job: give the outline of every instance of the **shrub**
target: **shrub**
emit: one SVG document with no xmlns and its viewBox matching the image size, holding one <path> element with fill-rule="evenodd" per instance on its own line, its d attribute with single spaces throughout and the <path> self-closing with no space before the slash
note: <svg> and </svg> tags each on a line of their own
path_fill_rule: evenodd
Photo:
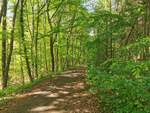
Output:
<svg viewBox="0 0 150 113">
<path fill-rule="evenodd" d="M 149 68 L 148 64 L 144 63 L 127 62 L 119 61 L 113 61 L 112 63 L 108 62 L 103 64 L 102 67 L 96 68 L 94 66 L 90 66 L 89 68 L 88 75 L 88 81 L 91 85 L 91 91 L 98 94 L 99 99 L 104 113 L 150 113 L 150 77 L 145 75 L 145 72 L 149 73 Z"/>
</svg>

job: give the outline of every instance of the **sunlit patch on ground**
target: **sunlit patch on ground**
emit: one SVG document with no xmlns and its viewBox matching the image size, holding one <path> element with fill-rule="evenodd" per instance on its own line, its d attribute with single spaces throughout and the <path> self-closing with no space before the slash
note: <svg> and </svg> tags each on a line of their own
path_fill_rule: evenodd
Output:
<svg viewBox="0 0 150 113">
<path fill-rule="evenodd" d="M 30 93 L 30 95 L 46 95 L 50 93 L 51 92 L 45 91 L 40 91 L 36 92 Z"/>
<path fill-rule="evenodd" d="M 56 110 L 58 109 L 54 106 L 53 105 L 49 106 L 41 106 L 30 110 L 29 112 L 42 113 L 67 113 L 63 110 L 58 110 L 60 109 Z M 49 112 L 50 111 L 52 112 Z"/>
<path fill-rule="evenodd" d="M 76 73 L 70 73 L 62 75 L 58 77 L 53 80 L 53 84 L 52 82 L 51 84 L 49 80 L 35 87 L 32 91 L 21 95 L 17 95 L 14 100 L 9 104 L 8 105 L 5 110 L 0 110 L 0 113 L 100 113 L 95 110 L 95 109 L 97 105 L 95 103 L 96 102 L 88 91 L 86 90 L 84 82 L 84 78 L 81 73 Z"/>
<path fill-rule="evenodd" d="M 59 91 L 60 94 L 69 94 L 69 92 L 65 91 Z"/>
<path fill-rule="evenodd" d="M 37 112 L 40 112 L 50 110 L 56 108 L 55 106 L 40 106 L 35 108 L 34 108 L 29 111 Z"/>
<path fill-rule="evenodd" d="M 51 98 L 55 97 L 59 97 L 59 94 L 57 93 L 53 93 L 46 96 L 47 97 Z"/>
</svg>

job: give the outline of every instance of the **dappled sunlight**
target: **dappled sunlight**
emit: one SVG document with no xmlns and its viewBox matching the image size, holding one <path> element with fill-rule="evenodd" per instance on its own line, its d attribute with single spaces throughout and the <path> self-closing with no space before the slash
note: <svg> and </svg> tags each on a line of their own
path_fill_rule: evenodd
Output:
<svg viewBox="0 0 150 113">
<path fill-rule="evenodd" d="M 78 83 L 72 88 L 77 89 L 84 89 L 84 83 Z"/>
<path fill-rule="evenodd" d="M 86 93 L 85 93 L 76 93 L 71 96 L 76 97 L 86 97 L 90 95 Z"/>
<path fill-rule="evenodd" d="M 91 102 L 88 101 L 90 97 L 90 94 L 86 91 L 84 82 L 82 80 L 84 79 L 82 75 L 81 77 L 81 73 L 73 73 L 69 74 L 65 74 L 55 78 L 51 84 L 50 81 L 48 81 L 35 87 L 32 91 L 21 95 L 17 95 L 15 99 L 14 103 L 12 107 L 7 113 L 13 113 L 9 111 L 17 111 L 14 113 L 94 113 L 89 109 L 91 109 L 90 106 L 92 106 Z M 0 112 L 0 113 L 4 113 L 2 112 Z"/>
<path fill-rule="evenodd" d="M 49 90 L 53 89 L 58 90 L 63 90 L 65 88 L 61 87 L 51 86 L 49 86 Z"/>
<path fill-rule="evenodd" d="M 47 95 L 52 92 L 48 91 L 45 91 L 39 90 L 41 91 L 35 91 L 24 94 L 20 94 L 16 95 L 16 98 L 24 98 L 28 96 L 32 96 L 41 95 Z M 15 97 L 14 96 L 14 98 L 15 98 Z"/>
<path fill-rule="evenodd" d="M 59 91 L 60 94 L 69 94 L 69 92 L 65 91 Z"/>
<path fill-rule="evenodd" d="M 36 92 L 30 93 L 30 95 L 46 95 L 50 93 L 49 91 L 40 91 Z"/>
<path fill-rule="evenodd" d="M 52 102 L 52 105 L 57 105 L 61 102 L 59 101 L 56 101 Z"/>
<path fill-rule="evenodd" d="M 55 106 L 41 106 L 34 108 L 29 111 L 36 112 L 40 112 L 50 110 L 56 108 Z"/>
<path fill-rule="evenodd" d="M 45 97 L 51 98 L 55 97 L 59 97 L 59 94 L 57 93 L 53 93 L 48 95 Z"/>
<path fill-rule="evenodd" d="M 79 73 L 73 73 L 72 72 L 71 77 L 77 77 L 81 74 Z"/>
<path fill-rule="evenodd" d="M 72 86 L 65 85 L 63 88 L 68 89 L 72 88 Z"/>
<path fill-rule="evenodd" d="M 61 98 L 60 99 L 56 99 L 56 101 L 60 102 L 64 102 L 66 100 Z"/>
</svg>

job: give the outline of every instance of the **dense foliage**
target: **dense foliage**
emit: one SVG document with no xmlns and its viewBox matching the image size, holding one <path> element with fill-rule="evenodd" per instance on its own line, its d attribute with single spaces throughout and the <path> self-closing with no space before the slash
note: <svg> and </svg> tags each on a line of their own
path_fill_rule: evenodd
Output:
<svg viewBox="0 0 150 113">
<path fill-rule="evenodd" d="M 87 44 L 90 56 L 88 62 L 88 77 L 87 79 L 91 86 L 91 91 L 96 93 L 98 95 L 101 107 L 102 107 L 102 112 L 107 113 L 150 113 L 150 52 L 150 30 L 149 32 L 150 24 L 150 4 L 148 0 L 142 1 L 138 0 L 132 1 L 133 0 L 123 1 L 125 0 L 119 1 L 103 1 L 95 5 L 95 12 L 92 12 L 91 17 L 94 21 L 89 22 L 93 29 L 94 34 Z"/>
</svg>

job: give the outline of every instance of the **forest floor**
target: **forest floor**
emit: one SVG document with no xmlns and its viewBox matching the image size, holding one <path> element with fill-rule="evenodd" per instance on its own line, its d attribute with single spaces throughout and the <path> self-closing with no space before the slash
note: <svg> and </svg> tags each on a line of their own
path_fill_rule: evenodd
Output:
<svg viewBox="0 0 150 113">
<path fill-rule="evenodd" d="M 98 104 L 97 100 L 95 96 L 89 93 L 87 85 L 85 83 L 85 76 L 84 71 L 80 70 L 74 70 L 70 71 L 67 71 L 53 79 L 52 81 L 48 80 L 46 80 L 37 85 L 32 88 L 32 90 L 23 94 L 20 94 L 14 97 L 11 101 L 7 103 L 7 105 L 0 107 L 0 113 L 99 113 L 98 110 Z"/>
</svg>

